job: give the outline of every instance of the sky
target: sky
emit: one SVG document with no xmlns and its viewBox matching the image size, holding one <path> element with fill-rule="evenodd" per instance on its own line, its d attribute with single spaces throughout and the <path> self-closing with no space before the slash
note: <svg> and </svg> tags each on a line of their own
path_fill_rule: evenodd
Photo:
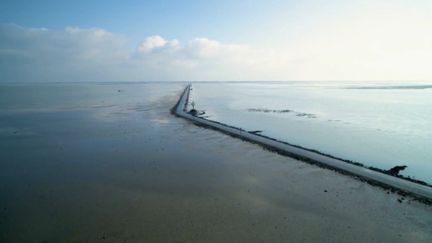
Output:
<svg viewBox="0 0 432 243">
<path fill-rule="evenodd" d="M 305 0 L 301 1 L 279 0 L 237 0 L 175 1 L 171 0 L 151 1 L 98 1 L 40 1 L 2 0 L 0 4 L 0 82 L 75 82 L 116 81 L 222 81 L 251 80 L 256 81 L 291 80 L 408 81 L 432 81 L 432 69 L 428 63 L 432 56 L 432 0 Z"/>
</svg>

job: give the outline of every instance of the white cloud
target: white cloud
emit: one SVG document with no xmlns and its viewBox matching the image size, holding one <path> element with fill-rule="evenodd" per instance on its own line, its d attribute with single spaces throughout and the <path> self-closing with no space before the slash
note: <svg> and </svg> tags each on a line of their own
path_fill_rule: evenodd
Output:
<svg viewBox="0 0 432 243">
<path fill-rule="evenodd" d="M 127 41 L 124 37 L 110 33 L 102 29 L 93 29 L 67 28 L 61 31 L 54 31 L 41 28 L 26 28 L 15 25 L 0 25 L 0 81 L 6 82 L 23 81 L 76 81 L 99 80 L 104 78 L 109 74 L 113 75 L 113 78 L 120 78 L 122 75 L 116 70 L 111 68 L 121 65 L 129 58 L 129 54 L 125 49 Z"/>
<path fill-rule="evenodd" d="M 182 45 L 177 39 L 167 40 L 160 36 L 151 36 L 147 38 L 134 49 L 129 47 L 128 41 L 125 37 L 97 28 L 85 29 L 74 27 L 68 27 L 63 30 L 57 31 L 40 28 L 26 28 L 16 25 L 0 25 L 0 81 L 6 82 L 23 81 L 113 81 L 130 80 L 134 81 L 151 80 L 242 80 L 257 77 L 268 59 L 265 52 L 242 45 L 225 44 L 205 38 L 196 38 Z"/>
<path fill-rule="evenodd" d="M 138 50 L 141 52 L 149 52 L 156 48 L 160 48 L 165 46 L 168 42 L 166 40 L 159 36 L 153 36 L 146 38 L 144 42 L 143 42 L 139 45 Z"/>
<path fill-rule="evenodd" d="M 280 65 L 274 65 L 276 61 L 282 60 L 270 50 L 262 50 L 245 45 L 233 44 L 226 44 L 203 37 L 196 38 L 182 45 L 177 40 L 165 40 L 156 48 L 144 49 L 147 51 L 142 51 L 138 48 L 139 53 L 134 57 L 144 66 L 165 76 L 165 78 L 175 80 L 180 79 L 185 80 L 265 80 L 269 77 L 269 73 L 276 73 Z M 147 45 L 149 39 L 147 39 L 139 46 Z"/>
</svg>

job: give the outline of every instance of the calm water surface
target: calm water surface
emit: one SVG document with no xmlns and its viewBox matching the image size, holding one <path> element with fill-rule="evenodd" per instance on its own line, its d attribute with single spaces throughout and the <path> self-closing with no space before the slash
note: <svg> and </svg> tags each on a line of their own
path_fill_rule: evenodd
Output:
<svg viewBox="0 0 432 243">
<path fill-rule="evenodd" d="M 0 242 L 270 242 L 431 242 L 432 234 L 429 227 L 432 223 L 431 210 L 426 206 L 407 200 L 405 204 L 397 201 L 400 196 L 386 193 L 381 189 L 351 178 L 266 151 L 260 147 L 211 130 L 198 127 L 169 113 L 170 109 L 176 102 L 185 85 L 180 83 L 143 83 L 131 84 L 112 83 L 108 84 L 0 84 Z M 217 105 L 205 104 L 214 118 L 237 118 L 229 121 L 239 125 L 253 124 L 251 119 L 245 124 L 245 117 L 260 119 L 269 115 L 268 122 L 282 121 L 290 128 L 292 123 L 307 124 L 319 121 L 295 116 L 291 119 L 280 119 L 281 115 L 246 112 L 247 108 L 259 107 L 261 101 L 254 104 L 246 103 L 235 93 L 245 91 L 242 97 L 252 97 L 262 90 L 262 84 L 245 89 L 240 85 L 208 86 L 199 86 L 199 92 Z M 262 106 L 276 109 L 290 107 L 303 111 L 314 112 L 318 110 L 292 105 L 293 101 L 279 106 L 267 104 Z M 238 116 L 219 116 L 218 107 L 222 111 L 229 111 Z M 329 143 L 338 142 L 335 136 L 328 136 Z M 210 99 L 210 88 L 218 92 Z M 305 125 L 318 131 L 319 125 Z M 264 128 L 263 123 L 257 123 L 257 127 Z M 262 99 L 269 100 L 264 93 Z"/>
<path fill-rule="evenodd" d="M 352 160 L 383 169 L 388 169 L 396 165 L 409 165 L 401 174 L 432 183 L 432 85 L 421 83 L 376 83 L 366 82 L 360 83 L 326 82 L 255 82 L 251 83 L 195 84 L 192 96 L 198 108 L 206 111 L 209 119 L 215 120 L 249 130 L 261 130 L 262 134 L 295 144 L 347 159 Z"/>
</svg>

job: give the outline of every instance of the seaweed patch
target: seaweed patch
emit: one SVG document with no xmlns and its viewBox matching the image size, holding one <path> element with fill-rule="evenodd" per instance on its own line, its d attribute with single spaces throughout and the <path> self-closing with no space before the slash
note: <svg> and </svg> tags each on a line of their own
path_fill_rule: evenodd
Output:
<svg viewBox="0 0 432 243">
<path fill-rule="evenodd" d="M 251 108 L 246 110 L 249 112 L 254 112 L 273 113 L 291 113 L 296 114 L 294 115 L 298 117 L 313 118 L 317 118 L 317 116 L 316 114 L 301 112 L 296 111 L 289 109 L 276 109 L 258 108 Z"/>
</svg>

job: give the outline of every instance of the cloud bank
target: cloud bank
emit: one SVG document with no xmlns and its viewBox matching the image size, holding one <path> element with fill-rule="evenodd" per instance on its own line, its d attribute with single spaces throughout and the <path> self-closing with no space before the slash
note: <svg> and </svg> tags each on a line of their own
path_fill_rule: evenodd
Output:
<svg viewBox="0 0 432 243">
<path fill-rule="evenodd" d="M 68 27 L 63 30 L 57 31 L 40 28 L 27 28 L 12 24 L 0 25 L 0 81 L 7 82 L 25 81 L 36 82 L 104 81 L 154 81 L 177 80 L 242 80 L 254 77 L 264 78 L 266 73 L 266 66 L 274 59 L 269 57 L 269 52 L 251 48 L 245 45 L 226 44 L 205 38 L 196 38 L 183 44 L 176 40 L 166 40 L 162 37 L 157 35 L 148 37 L 134 48 L 126 37 L 98 28 L 85 29 L 73 27 Z"/>
</svg>

